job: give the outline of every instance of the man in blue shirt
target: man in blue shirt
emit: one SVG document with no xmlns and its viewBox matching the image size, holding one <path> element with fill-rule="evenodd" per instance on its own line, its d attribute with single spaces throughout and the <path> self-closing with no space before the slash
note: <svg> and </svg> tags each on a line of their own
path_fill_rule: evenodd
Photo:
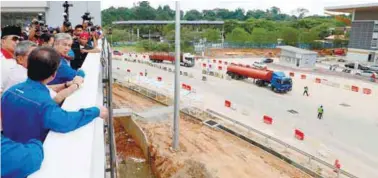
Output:
<svg viewBox="0 0 378 178">
<path fill-rule="evenodd" d="M 41 141 L 34 139 L 30 140 L 24 144 L 16 142 L 2 135 L 1 136 L 1 178 L 24 178 L 31 174 L 40 169 L 42 162 L 44 158 L 43 147 Z"/>
<path fill-rule="evenodd" d="M 71 50 L 71 46 L 73 41 L 71 36 L 69 34 L 63 33 L 59 33 L 55 35 L 55 38 L 54 47 L 60 55 L 61 57 L 61 61 L 55 78 L 49 84 L 48 82 L 49 85 L 56 84 L 61 84 L 72 80 L 76 76 L 80 76 L 84 78 L 85 74 L 81 69 L 77 71 L 71 68 L 68 60 L 63 57 L 63 56 L 67 56 L 70 50 Z"/>
<path fill-rule="evenodd" d="M 43 142 L 49 130 L 64 133 L 72 131 L 82 126 L 87 124 L 97 117 L 106 118 L 107 116 L 107 109 L 103 107 L 93 107 L 80 110 L 76 112 L 68 112 L 59 107 L 51 97 L 49 91 L 46 86 L 46 84 L 53 80 L 56 74 L 60 61 L 60 55 L 53 49 L 48 47 L 36 48 L 31 52 L 28 58 L 28 78 L 25 82 L 15 85 L 2 94 L 1 104 L 3 131 L 3 135 L 17 142 L 25 143 L 31 139 L 37 139 Z"/>
</svg>

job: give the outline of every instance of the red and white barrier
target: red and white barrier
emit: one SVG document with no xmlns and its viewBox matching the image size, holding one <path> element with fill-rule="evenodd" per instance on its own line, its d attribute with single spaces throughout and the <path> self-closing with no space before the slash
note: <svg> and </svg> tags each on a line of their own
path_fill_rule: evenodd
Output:
<svg viewBox="0 0 378 178">
<path fill-rule="evenodd" d="M 299 140 L 304 140 L 304 133 L 298 129 L 295 129 L 295 138 L 297 138 Z"/>
<path fill-rule="evenodd" d="M 231 106 L 231 102 L 229 100 L 225 100 L 225 107 L 230 108 Z"/>
<path fill-rule="evenodd" d="M 371 89 L 367 88 L 363 88 L 363 94 L 371 95 L 369 94 L 371 94 Z"/>
<path fill-rule="evenodd" d="M 273 119 L 269 116 L 264 115 L 263 118 L 263 122 L 269 125 L 271 125 L 273 123 Z"/>
<path fill-rule="evenodd" d="M 359 87 L 357 86 L 352 85 L 351 88 L 352 91 L 357 92 L 359 91 Z"/>
</svg>

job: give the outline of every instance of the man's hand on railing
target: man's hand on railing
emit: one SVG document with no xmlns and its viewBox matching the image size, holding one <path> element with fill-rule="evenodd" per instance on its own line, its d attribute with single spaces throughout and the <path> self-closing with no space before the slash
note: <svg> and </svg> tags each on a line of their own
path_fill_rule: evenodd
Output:
<svg viewBox="0 0 378 178">
<path fill-rule="evenodd" d="M 109 115 L 108 113 L 108 109 L 105 107 L 101 106 L 99 107 L 100 111 L 100 116 L 99 117 L 103 119 L 108 119 Z"/>
<path fill-rule="evenodd" d="M 76 78 L 75 76 L 72 82 L 78 84 L 79 86 L 84 82 L 84 78 L 80 76 L 76 76 Z"/>
</svg>

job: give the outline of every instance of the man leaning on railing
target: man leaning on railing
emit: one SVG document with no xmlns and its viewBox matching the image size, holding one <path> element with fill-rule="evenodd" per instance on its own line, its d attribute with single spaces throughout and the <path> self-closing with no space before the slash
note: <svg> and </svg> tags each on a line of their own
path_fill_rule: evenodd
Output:
<svg viewBox="0 0 378 178">
<path fill-rule="evenodd" d="M 3 135 L 17 142 L 25 143 L 32 139 L 36 139 L 43 142 L 48 133 L 49 130 L 64 133 L 72 131 L 87 124 L 97 117 L 106 118 L 108 117 L 108 112 L 106 108 L 102 107 L 95 107 L 87 108 L 74 112 L 69 112 L 64 110 L 52 99 L 46 86 L 55 76 L 60 62 L 60 56 L 53 48 L 43 47 L 32 51 L 28 59 L 28 78 L 25 82 L 15 85 L 3 93 L 1 104 L 3 131 Z"/>
</svg>

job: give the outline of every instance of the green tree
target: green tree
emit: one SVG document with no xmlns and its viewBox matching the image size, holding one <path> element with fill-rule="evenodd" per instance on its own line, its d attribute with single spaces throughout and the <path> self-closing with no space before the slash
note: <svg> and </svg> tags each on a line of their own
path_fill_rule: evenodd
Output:
<svg viewBox="0 0 378 178">
<path fill-rule="evenodd" d="M 320 39 L 324 39 L 324 38 L 329 36 L 330 35 L 330 31 L 329 29 L 331 25 L 329 24 L 323 24 L 319 25 L 311 29 L 311 31 L 315 31 L 318 32 L 319 36 Z"/>
<path fill-rule="evenodd" d="M 156 16 L 156 10 L 149 5 L 151 4 L 147 1 L 142 1 L 138 3 L 138 7 L 137 5 L 133 10 L 134 13 L 137 20 L 154 20 Z"/>
<path fill-rule="evenodd" d="M 266 18 L 266 16 L 267 16 L 265 11 L 259 10 L 248 10 L 246 14 L 246 18 L 245 16 L 246 19 L 253 18 L 255 19 Z"/>
<path fill-rule="evenodd" d="M 203 12 L 202 13 L 205 20 L 210 20 L 213 21 L 211 20 L 216 20 L 216 15 L 214 11 L 212 10 L 203 10 Z"/>
<path fill-rule="evenodd" d="M 185 20 L 190 20 L 190 21 L 194 20 L 198 20 L 202 19 L 202 15 L 201 12 L 200 12 L 196 10 L 191 10 L 187 12 L 184 17 Z"/>
<path fill-rule="evenodd" d="M 314 43 L 316 39 L 317 41 L 319 38 L 319 33 L 316 31 L 301 31 L 299 37 L 299 42 L 304 43 Z"/>
<path fill-rule="evenodd" d="M 207 29 L 202 35 L 203 38 L 207 38 L 205 39 L 209 42 L 219 42 L 221 34 L 219 30 L 217 29 Z"/>
<path fill-rule="evenodd" d="M 252 34 L 251 33 L 251 38 L 252 42 L 257 43 L 276 43 L 277 41 L 277 32 L 269 31 L 265 30 L 267 29 L 259 28 L 254 28 Z"/>
<path fill-rule="evenodd" d="M 250 34 L 243 29 L 243 28 L 238 27 L 234 29 L 231 33 L 227 34 L 226 39 L 227 41 L 232 42 L 244 43 L 245 42 L 250 41 Z"/>
<path fill-rule="evenodd" d="M 298 41 L 298 30 L 294 29 L 296 28 L 288 27 L 283 27 L 282 29 L 281 27 L 280 34 L 280 39 L 281 37 L 286 44 L 295 46 Z"/>
</svg>

